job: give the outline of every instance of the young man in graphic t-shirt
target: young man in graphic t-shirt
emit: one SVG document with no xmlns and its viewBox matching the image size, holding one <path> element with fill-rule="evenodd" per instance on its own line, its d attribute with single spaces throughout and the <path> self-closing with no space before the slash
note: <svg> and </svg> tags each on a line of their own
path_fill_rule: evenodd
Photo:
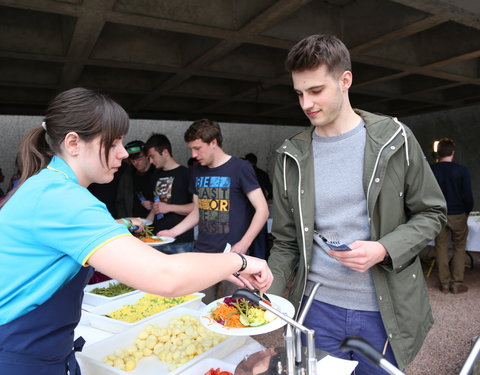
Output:
<svg viewBox="0 0 480 375">
<path fill-rule="evenodd" d="M 154 233 L 174 226 L 181 222 L 194 208 L 192 201 L 192 195 L 189 191 L 189 187 L 190 169 L 177 163 L 172 155 L 172 147 L 170 142 L 166 136 L 162 134 L 153 134 L 147 141 L 144 148 L 145 152 L 149 159 L 156 169 L 154 174 L 152 190 L 156 201 L 148 218 L 153 219 Z M 162 246 L 160 250 L 166 253 L 173 253 L 188 252 L 192 251 L 194 237 L 192 228 L 179 235 L 174 243 Z"/>
<path fill-rule="evenodd" d="M 222 149 L 223 138 L 218 123 L 204 119 L 195 122 L 187 129 L 184 138 L 192 152 L 192 157 L 196 158 L 199 164 L 193 168 L 190 187 L 193 194 L 194 209 L 182 222 L 167 231 L 158 232 L 159 234 L 175 237 L 198 224 L 199 228 L 198 238 L 194 245 L 194 251 L 205 252 L 223 252 L 228 242 L 231 246 L 231 251 L 246 254 L 251 244 L 256 237 L 268 218 L 268 205 L 259 184 L 252 166 L 247 162 L 239 158 L 226 154 Z M 218 284 L 204 291 L 206 295 L 204 301 L 208 303 L 218 297 Z M 220 294 L 227 295 L 233 293 L 233 285 L 226 283 Z M 253 217 L 249 214 L 248 203 L 254 207 Z"/>
</svg>

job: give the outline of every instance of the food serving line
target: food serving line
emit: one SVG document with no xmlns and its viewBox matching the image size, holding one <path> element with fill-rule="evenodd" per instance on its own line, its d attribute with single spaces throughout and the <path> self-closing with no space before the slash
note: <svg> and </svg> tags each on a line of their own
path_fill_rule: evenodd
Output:
<svg viewBox="0 0 480 375">
<path fill-rule="evenodd" d="M 86 342 L 82 352 L 77 354 L 77 359 L 84 375 L 139 374 L 145 375 L 180 374 L 200 373 L 205 374 L 211 367 L 220 368 L 225 371 L 233 372 L 236 363 L 240 362 L 247 354 L 264 349 L 258 342 L 247 336 L 243 337 L 228 337 L 223 341 L 176 369 L 172 370 L 155 355 L 139 360 L 136 369 L 132 371 L 124 371 L 105 364 L 103 361 L 106 356 L 114 354 L 117 350 L 127 348 L 134 343 L 139 333 L 143 331 L 150 325 L 167 326 L 172 319 L 188 315 L 199 319 L 202 310 L 207 306 L 201 301 L 204 294 L 200 293 L 193 293 L 191 299 L 145 318 L 135 322 L 127 322 L 111 318 L 105 315 L 124 306 L 132 305 L 141 299 L 151 295 L 136 290 L 119 296 L 109 297 L 93 294 L 92 290 L 96 288 L 104 288 L 118 283 L 114 280 L 87 286 L 85 290 L 84 304 L 82 306 L 82 317 L 75 331 L 75 338 L 82 336 Z"/>
<path fill-rule="evenodd" d="M 295 351 L 295 334 L 292 328 L 299 327 L 299 323 L 292 320 L 294 309 L 290 302 L 281 297 L 270 295 L 271 305 L 267 305 L 265 310 L 271 310 L 280 317 L 258 327 L 236 328 L 228 328 L 212 320 L 210 314 L 223 299 L 217 300 L 206 306 L 202 301 L 203 293 L 193 293 L 190 299 L 166 310 L 132 323 L 125 322 L 107 317 L 106 314 L 144 298 L 148 294 L 138 291 L 132 291 L 119 296 L 111 297 L 100 296 L 92 293 L 92 289 L 118 283 L 113 280 L 86 287 L 81 321 L 75 331 L 75 338 L 82 336 L 86 341 L 82 351 L 76 354 L 83 375 L 159 375 L 168 374 L 203 375 L 211 369 L 219 369 L 237 375 L 268 373 L 270 367 L 275 367 L 274 373 L 285 370 L 293 366 Z M 195 318 L 202 324 L 194 329 L 201 335 L 205 335 L 205 329 L 215 336 L 212 346 L 177 368 L 172 368 L 160 360 L 161 356 L 153 355 L 139 359 L 136 363 L 136 368 L 131 371 L 125 371 L 103 362 L 109 356 L 115 357 L 120 349 L 126 353 L 144 332 L 150 330 L 149 326 L 166 327 L 173 322 L 186 316 Z M 315 354 L 314 343 L 304 355 L 303 365 L 312 367 L 308 374 L 327 374 L 333 372 L 338 375 L 351 374 L 357 362 L 340 360 L 319 352 Z M 285 319 L 295 325 L 285 331 L 286 348 L 266 348 L 251 337 L 257 334 L 263 334 L 279 329 L 287 323 Z M 240 290 L 259 299 L 257 307 L 265 301 L 250 291 Z M 176 355 L 181 358 L 185 352 Z"/>
<path fill-rule="evenodd" d="M 139 374 L 168 374 L 203 375 L 211 368 L 219 368 L 223 371 L 227 371 L 233 374 L 237 363 L 239 363 L 248 355 L 265 349 L 261 344 L 249 337 L 241 338 L 227 342 L 221 347 L 211 352 L 201 355 L 186 366 L 173 371 L 169 371 L 166 365 L 162 364 L 158 358 L 146 358 L 141 360 L 146 362 L 140 364 L 136 370 L 129 372 L 101 366 L 101 360 L 97 359 L 99 356 L 91 355 L 101 346 L 106 345 L 110 352 L 119 343 L 118 347 L 125 347 L 128 343 L 121 343 L 125 338 L 131 339 L 131 337 L 116 333 L 107 332 L 97 328 L 91 327 L 88 321 L 82 318 L 75 332 L 75 338 L 82 336 L 86 341 L 83 351 L 85 353 L 77 354 L 77 359 L 83 375 Z M 177 313 L 190 313 L 195 310 L 185 309 L 179 309 Z"/>
<path fill-rule="evenodd" d="M 209 375 L 217 369 L 224 372 L 212 375 L 278 375 L 282 374 L 299 375 L 324 375 L 328 374 L 345 375 L 351 374 L 357 363 L 332 357 L 326 353 L 315 349 L 314 332 L 302 324 L 314 297 L 310 296 L 297 319 L 293 320 L 294 310 L 290 303 L 281 297 L 273 295 L 260 296 L 249 290 L 243 289 L 237 290 L 228 300 L 239 304 L 239 298 L 252 303 L 254 310 L 262 308 L 265 313 L 270 312 L 278 318 L 261 325 L 239 328 L 228 328 L 211 319 L 226 301 L 222 298 L 207 305 L 201 302 L 204 293 L 195 293 L 181 300 L 179 304 L 135 322 L 122 322 L 105 316 L 105 311 L 126 303 L 129 308 L 132 301 L 141 301 L 151 296 L 139 291 L 128 292 L 126 296 L 113 296 L 114 301 L 105 302 L 106 297 L 94 295 L 91 291 L 92 286 L 88 286 L 81 320 L 75 331 L 75 339 L 81 336 L 87 341 L 82 352 L 76 354 L 83 375 L 177 375 Z M 360 338 L 350 336 L 342 342 L 340 350 L 358 352 L 391 375 L 400 375 L 404 374 L 386 360 L 371 345 Z M 273 331 L 282 327 L 286 323 L 283 347 L 265 348 L 249 336 Z M 477 340 L 459 375 L 470 375 L 472 368 L 480 369 L 480 340 Z M 156 341 L 168 344 L 167 339 L 176 335 L 183 338 L 181 353 L 177 352 L 177 347 L 169 348 L 168 353 L 163 349 L 157 352 L 155 345 Z M 138 363 L 128 372 L 114 366 L 113 360 L 127 361 L 136 356 L 138 350 L 144 351 L 138 358 Z M 204 345 L 203 349 L 189 352 L 190 346 L 184 342 L 189 339 L 188 334 L 198 338 L 197 345 Z M 301 335 L 305 335 L 307 346 L 303 347 L 300 339 Z M 315 294 L 321 284 L 315 284 L 311 296 Z M 177 359 L 172 368 L 172 352 Z M 150 343 L 151 337 L 156 337 L 154 344 Z"/>
<path fill-rule="evenodd" d="M 316 285 L 305 305 L 294 321 L 295 309 L 287 299 L 273 295 L 259 295 L 247 289 L 237 290 L 234 295 L 219 299 L 207 305 L 202 302 L 203 292 L 176 298 L 166 298 L 138 291 L 121 284 L 114 280 L 87 286 L 82 306 L 82 317 L 75 331 L 75 339 L 83 337 L 86 342 L 82 352 L 77 353 L 77 359 L 83 375 L 174 375 L 178 374 L 193 375 L 278 375 L 282 374 L 301 375 L 319 375 L 323 374 L 350 375 L 358 362 L 335 358 L 315 348 L 314 331 L 306 328 L 302 324 L 320 284 Z M 340 350 L 358 352 L 389 374 L 398 375 L 404 374 L 387 361 L 368 343 L 358 337 L 348 337 L 341 343 Z M 265 334 L 281 328 L 286 324 L 283 347 L 265 348 L 250 336 Z M 465 375 L 479 360 L 480 340 L 472 352 L 460 374 Z M 169 240 L 158 237 L 150 245 L 156 247 Z M 232 314 L 237 320 L 237 324 L 226 324 Z M 98 295 L 98 289 L 111 289 L 106 295 Z M 225 251 L 231 250 L 228 244 Z"/>
</svg>

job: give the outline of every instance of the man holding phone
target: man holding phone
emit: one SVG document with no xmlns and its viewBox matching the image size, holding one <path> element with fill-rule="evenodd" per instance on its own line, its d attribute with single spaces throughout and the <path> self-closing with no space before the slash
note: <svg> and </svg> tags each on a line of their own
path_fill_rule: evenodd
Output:
<svg viewBox="0 0 480 375">
<path fill-rule="evenodd" d="M 404 368 L 415 356 L 433 322 L 426 286 L 418 254 L 440 231 L 446 220 L 446 205 L 441 191 L 417 141 L 410 130 L 396 119 L 352 109 L 349 99 L 349 89 L 352 83 L 350 55 L 345 45 L 335 37 L 327 35 L 313 35 L 299 42 L 289 51 L 285 66 L 292 75 L 293 86 L 303 111 L 314 127 L 288 139 L 278 150 L 273 187 L 273 228 L 274 243 L 268 260 L 275 278 L 269 293 L 283 295 L 293 276 L 289 299 L 298 307 L 317 281 L 321 283 L 304 325 L 316 331 L 316 347 L 338 357 L 359 361 L 355 375 L 385 373 L 362 357 L 352 353 L 343 353 L 339 350 L 340 342 L 347 336 L 362 336 L 392 363 Z"/>
</svg>

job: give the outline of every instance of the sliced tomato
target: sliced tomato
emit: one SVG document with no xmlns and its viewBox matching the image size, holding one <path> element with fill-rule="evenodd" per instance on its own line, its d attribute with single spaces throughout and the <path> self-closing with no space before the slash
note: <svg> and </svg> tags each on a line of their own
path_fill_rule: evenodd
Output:
<svg viewBox="0 0 480 375">
<path fill-rule="evenodd" d="M 222 371 L 217 375 L 234 375 L 230 372 L 226 371 Z"/>
<path fill-rule="evenodd" d="M 220 368 L 214 369 L 215 368 L 211 368 L 211 369 L 207 371 L 204 375 L 219 375 L 220 371 Z"/>
</svg>

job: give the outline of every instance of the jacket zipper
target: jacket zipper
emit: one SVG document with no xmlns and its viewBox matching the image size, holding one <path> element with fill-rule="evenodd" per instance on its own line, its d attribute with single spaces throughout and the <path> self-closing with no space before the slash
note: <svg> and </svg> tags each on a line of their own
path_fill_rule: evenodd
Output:
<svg viewBox="0 0 480 375">
<path fill-rule="evenodd" d="M 370 221 L 371 221 L 370 210 L 369 206 L 370 194 L 370 190 L 377 170 L 381 155 L 386 146 L 392 142 L 402 129 L 402 127 L 399 127 L 395 133 L 392 136 L 381 148 L 376 159 L 376 161 L 374 167 L 367 189 L 367 213 L 369 220 Z"/>
<path fill-rule="evenodd" d="M 303 213 L 301 205 L 301 187 L 302 175 L 300 165 L 297 159 L 293 155 L 286 151 L 285 150 L 284 154 L 292 158 L 295 162 L 297 166 L 299 175 L 298 192 L 297 190 L 298 198 L 298 205 L 300 221 L 302 237 L 302 244 L 303 248 L 302 249 L 304 257 L 304 261 L 305 275 L 303 282 L 303 290 L 301 295 L 303 296 L 305 292 L 306 288 L 308 270 L 306 249 L 305 232 L 303 217 Z M 287 189 L 286 184 L 286 169 L 285 166 L 283 172 L 284 176 L 285 190 Z M 300 302 L 301 304 L 301 299 Z"/>
</svg>

